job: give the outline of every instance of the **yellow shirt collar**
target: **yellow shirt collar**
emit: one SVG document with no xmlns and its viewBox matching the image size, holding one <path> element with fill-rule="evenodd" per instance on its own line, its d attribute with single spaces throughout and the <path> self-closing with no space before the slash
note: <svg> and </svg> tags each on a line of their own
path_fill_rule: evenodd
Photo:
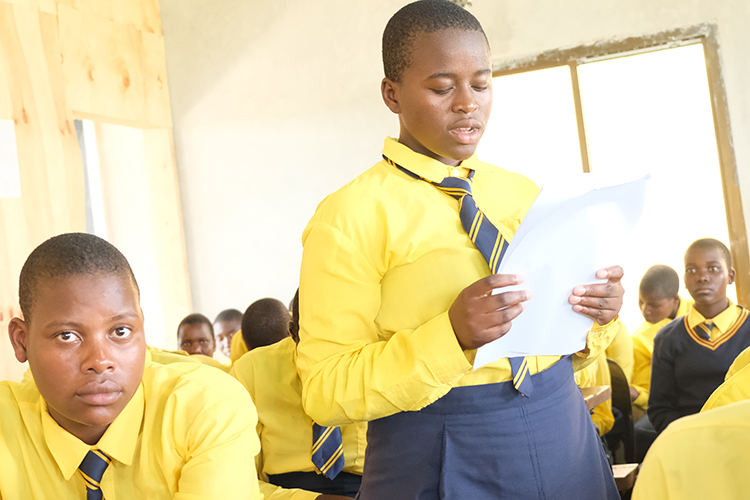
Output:
<svg viewBox="0 0 750 500">
<path fill-rule="evenodd" d="M 741 308 L 734 305 L 730 298 L 729 301 L 729 306 L 715 317 L 710 320 L 714 323 L 716 329 L 717 327 L 720 333 L 726 333 L 732 327 L 739 317 L 741 312 Z M 706 321 L 702 314 L 694 307 L 691 307 L 687 318 L 689 327 L 693 329 L 698 325 Z"/>
<path fill-rule="evenodd" d="M 456 173 L 462 177 L 466 177 L 471 170 L 475 171 L 482 167 L 475 154 L 468 159 L 463 161 L 458 168 L 449 166 L 439 161 L 416 152 L 391 137 L 386 137 L 383 150 L 383 154 L 394 162 L 414 173 L 424 178 L 437 183 L 441 182 L 444 178 Z"/>
<path fill-rule="evenodd" d="M 145 399 L 142 381 L 136 392 L 121 413 L 108 428 L 98 443 L 94 446 L 90 446 L 63 429 L 49 414 L 44 399 L 40 397 L 39 400 L 44 438 L 53 456 L 65 479 L 69 480 L 75 472 L 90 449 L 96 448 L 101 450 L 119 462 L 128 466 L 132 464 L 144 413 Z M 150 356 L 147 356 L 146 365 L 150 364 Z"/>
</svg>

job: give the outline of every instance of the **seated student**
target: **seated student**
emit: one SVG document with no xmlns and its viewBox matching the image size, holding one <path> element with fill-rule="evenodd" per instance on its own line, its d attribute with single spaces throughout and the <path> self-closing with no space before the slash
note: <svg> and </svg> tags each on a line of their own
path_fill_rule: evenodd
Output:
<svg viewBox="0 0 750 500">
<path fill-rule="evenodd" d="M 319 424 L 330 426 L 368 421 L 367 453 L 359 500 L 540 498 L 619 499 L 612 473 L 572 373 L 602 353 L 614 335 L 611 325 L 622 304 L 621 267 L 615 266 L 596 272 L 608 283 L 571 287 L 570 307 L 593 319 L 585 349 L 571 356 L 506 357 L 476 370 L 471 367 L 477 348 L 507 333 L 530 297 L 529 290 L 507 290 L 523 281 L 519 276 L 496 274 L 507 240 L 513 236 L 539 189 L 524 177 L 479 161 L 474 154 L 488 118 L 492 100 L 492 67 L 488 41 L 476 17 L 448 0 L 423 0 L 406 5 L 389 20 L 383 36 L 384 77 L 380 88 L 385 103 L 399 118 L 399 139 L 385 139 L 384 159 L 322 202 L 302 235 L 304 247 L 300 278 L 300 339 L 297 362 L 305 411 Z"/>
<path fill-rule="evenodd" d="M 261 493 L 268 496 L 274 485 L 286 488 L 299 488 L 313 492 L 354 497 L 359 489 L 363 467 L 366 444 L 366 424 L 353 424 L 342 427 L 344 467 L 335 477 L 330 479 L 317 470 L 311 459 L 313 440 L 312 420 L 303 411 L 301 399 L 302 385 L 296 370 L 297 347 L 299 326 L 298 294 L 293 300 L 293 319 L 290 325 L 287 309 L 281 302 L 264 299 L 266 312 L 262 315 L 262 320 L 256 324 L 261 308 L 249 308 L 243 317 L 243 332 L 249 331 L 264 339 L 283 338 L 268 346 L 253 348 L 235 363 L 230 373 L 246 387 L 256 405 L 259 415 L 257 428 L 261 443 L 261 451 L 255 460 L 260 476 Z M 251 339 L 248 344 L 255 345 L 258 339 Z"/>
<path fill-rule="evenodd" d="M 679 276 L 671 267 L 664 265 L 654 265 L 648 269 L 642 278 L 639 287 L 639 306 L 645 321 L 633 334 L 633 356 L 634 364 L 631 391 L 631 397 L 634 405 L 642 410 L 641 415 L 647 408 L 651 374 L 651 362 L 653 347 L 653 339 L 661 328 L 677 317 L 681 317 L 686 315 L 693 302 L 680 298 L 679 293 Z"/>
<path fill-rule="evenodd" d="M 248 307 L 243 315 L 240 330 L 244 343 L 250 352 L 256 348 L 274 344 L 290 335 L 289 326 L 292 320 L 289 310 L 281 301 L 271 298 L 264 298 L 254 302 Z"/>
<path fill-rule="evenodd" d="M 208 318 L 202 314 L 198 313 L 194 313 L 185 317 L 180 323 L 178 327 L 178 345 L 180 349 L 204 364 L 224 371 L 228 373 L 230 367 L 213 358 L 216 343 L 212 324 Z"/>
<path fill-rule="evenodd" d="M 56 236 L 36 247 L 22 268 L 19 283 L 19 301 L 24 319 L 12 318 L 8 331 L 18 361 L 28 361 L 34 379 L 18 383 L 0 381 L 0 498 L 28 500 L 58 498 L 188 499 L 260 499 L 253 460 L 260 447 L 253 429 L 257 419 L 254 407 L 242 387 L 226 375 L 193 362 L 162 365 L 152 361 L 147 350 L 138 287 L 127 260 L 114 246 L 93 235 L 73 233 Z"/>
<path fill-rule="evenodd" d="M 634 433 L 636 448 L 636 461 L 642 462 L 649 447 L 656 437 L 657 433 L 646 414 L 648 402 L 651 374 L 651 362 L 654 338 L 660 329 L 674 319 L 686 315 L 692 302 L 681 298 L 678 293 L 680 285 L 678 273 L 668 265 L 654 265 L 649 268 L 643 276 L 639 285 L 639 306 L 645 321 L 632 336 L 634 367 L 630 390 L 631 399 L 633 403 Z"/>
<path fill-rule="evenodd" d="M 695 303 L 686 317 L 674 320 L 660 330 L 654 340 L 654 347 L 648 416 L 657 432 L 661 432 L 672 422 L 678 418 L 698 412 L 712 393 L 723 381 L 728 369 L 737 356 L 750 345 L 750 324 L 747 311 L 740 306 L 735 306 L 726 296 L 726 287 L 734 281 L 735 272 L 732 266 L 730 251 L 719 241 L 707 238 L 694 241 L 685 253 L 685 284 Z"/>
<path fill-rule="evenodd" d="M 747 472 L 750 468 L 750 456 L 747 452 L 750 447 L 750 401 L 740 401 L 718 408 L 680 419 L 668 427 L 655 441 L 642 464 L 632 495 L 632 500 L 671 500 L 742 499 L 750 498 L 750 482 L 747 478 Z"/>
<path fill-rule="evenodd" d="M 242 312 L 236 309 L 226 309 L 218 314 L 215 319 L 213 325 L 217 346 L 220 352 L 227 358 L 231 358 L 231 345 L 233 337 L 241 329 Z"/>
</svg>

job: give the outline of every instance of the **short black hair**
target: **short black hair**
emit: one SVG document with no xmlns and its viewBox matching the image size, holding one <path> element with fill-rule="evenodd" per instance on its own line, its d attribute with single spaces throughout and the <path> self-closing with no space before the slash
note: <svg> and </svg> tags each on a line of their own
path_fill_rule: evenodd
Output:
<svg viewBox="0 0 750 500">
<path fill-rule="evenodd" d="M 639 289 L 640 294 L 646 294 L 651 295 L 656 299 L 674 298 L 679 292 L 680 280 L 676 271 L 670 266 L 659 264 L 650 267 L 643 276 L 640 282 Z"/>
<path fill-rule="evenodd" d="M 249 306 L 243 315 L 241 329 L 242 337 L 248 349 L 252 350 L 256 348 L 273 344 L 289 336 L 289 325 L 291 320 L 289 310 L 281 301 L 271 298 L 265 298 L 256 301 Z"/>
<path fill-rule="evenodd" d="M 730 250 L 721 241 L 711 238 L 702 238 L 692 242 L 686 251 L 685 256 L 690 250 L 699 249 L 715 249 L 722 253 L 728 269 L 732 269 L 732 259 Z"/>
<path fill-rule="evenodd" d="M 125 256 L 113 245 L 100 237 L 85 233 L 66 233 L 52 237 L 35 248 L 25 262 L 21 270 L 19 280 L 19 304 L 25 320 L 30 319 L 39 287 L 46 282 L 56 279 L 74 275 L 93 275 L 97 274 L 112 275 L 131 281 L 139 298 L 139 288 L 132 270 Z"/>
<path fill-rule="evenodd" d="M 220 312 L 216 317 L 213 323 L 224 322 L 234 322 L 241 323 L 243 314 L 242 312 L 236 309 L 227 309 Z"/>
<path fill-rule="evenodd" d="M 180 331 L 181 327 L 185 325 L 189 325 L 206 324 L 208 327 L 211 334 L 211 337 L 215 340 L 213 325 L 209 319 L 209 318 L 202 314 L 198 313 L 193 313 L 188 315 L 182 319 L 178 326 L 177 333 L 179 339 Z"/>
<path fill-rule="evenodd" d="M 418 34 L 425 33 L 430 33 L 448 29 L 457 29 L 481 32 L 486 37 L 483 28 L 477 19 L 465 9 L 447 0 L 421 0 L 406 5 L 393 15 L 386 25 L 383 35 L 382 44 L 382 54 L 385 77 L 396 83 L 400 83 L 404 72 L 412 63 L 413 42 Z"/>
</svg>

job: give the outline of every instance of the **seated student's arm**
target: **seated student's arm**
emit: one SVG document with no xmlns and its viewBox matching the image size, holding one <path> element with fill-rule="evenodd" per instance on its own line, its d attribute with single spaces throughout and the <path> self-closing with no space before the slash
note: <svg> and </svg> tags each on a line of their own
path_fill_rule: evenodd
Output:
<svg viewBox="0 0 750 500">
<path fill-rule="evenodd" d="M 651 373 L 651 353 L 639 338 L 634 338 L 633 343 L 634 365 L 631 389 L 631 397 L 633 404 L 638 406 L 643 409 L 647 409 L 648 403 Z"/>
<path fill-rule="evenodd" d="M 674 355 L 665 343 L 665 336 L 657 335 L 655 339 L 652 360 L 650 390 L 647 413 L 650 421 L 658 433 L 662 432 L 670 423 L 681 416 L 677 406 L 678 385 L 674 365 Z"/>
<path fill-rule="evenodd" d="M 257 415 L 250 397 L 241 385 L 227 375 L 220 375 L 225 381 L 221 395 L 212 398 L 213 402 L 204 407 L 194 408 L 189 405 L 182 407 L 177 403 L 180 415 L 175 415 L 175 433 L 183 436 L 184 440 L 174 443 L 177 450 L 187 460 L 180 472 L 177 491 L 173 500 L 191 500 L 206 499 L 225 500 L 230 499 L 260 500 L 254 456 L 261 450 L 255 429 Z"/>
<path fill-rule="evenodd" d="M 286 489 L 264 481 L 259 480 L 260 493 L 263 495 L 263 500 L 316 500 L 321 496 L 320 493 L 299 489 Z"/>
</svg>

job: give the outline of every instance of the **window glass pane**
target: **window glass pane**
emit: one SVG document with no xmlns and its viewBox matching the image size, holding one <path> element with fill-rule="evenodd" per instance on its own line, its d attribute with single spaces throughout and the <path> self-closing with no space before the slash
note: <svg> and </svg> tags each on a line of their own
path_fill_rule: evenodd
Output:
<svg viewBox="0 0 750 500">
<path fill-rule="evenodd" d="M 566 66 L 497 77 L 493 78 L 494 101 L 491 117 L 486 131 L 478 148 L 478 155 L 480 159 L 506 169 L 524 174 L 540 185 L 549 177 L 582 170 L 570 71 Z"/>
<path fill-rule="evenodd" d="M 654 264 L 668 264 L 683 276 L 683 254 L 688 245 L 697 238 L 710 237 L 729 243 L 715 134 L 702 44 L 686 46 L 585 64 L 579 67 L 579 79 L 592 172 L 621 172 L 648 171 L 652 176 L 643 219 L 636 232 L 630 259 L 623 263 L 626 271 L 626 300 L 621 316 L 631 333 L 643 321 L 637 306 L 639 281 L 646 269 Z M 728 289 L 728 295 L 735 301 L 735 291 L 733 286 Z M 690 298 L 683 285 L 681 296 Z"/>
</svg>

